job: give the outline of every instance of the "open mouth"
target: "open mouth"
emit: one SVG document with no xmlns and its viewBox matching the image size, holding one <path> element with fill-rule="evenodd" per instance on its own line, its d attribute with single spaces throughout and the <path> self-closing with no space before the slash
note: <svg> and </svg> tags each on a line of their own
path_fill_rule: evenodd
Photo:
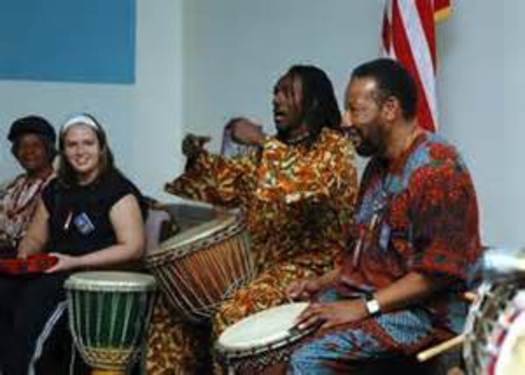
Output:
<svg viewBox="0 0 525 375">
<path fill-rule="evenodd" d="M 275 122 L 280 123 L 285 118 L 286 114 L 286 112 L 282 110 L 278 109 L 276 109 L 273 111 L 273 115 Z"/>
</svg>

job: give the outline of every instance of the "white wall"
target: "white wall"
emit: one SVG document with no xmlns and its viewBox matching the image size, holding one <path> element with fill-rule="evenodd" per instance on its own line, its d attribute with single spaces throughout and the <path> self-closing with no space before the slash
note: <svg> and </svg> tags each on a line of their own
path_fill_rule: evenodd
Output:
<svg viewBox="0 0 525 375">
<path fill-rule="evenodd" d="M 520 226 L 524 224 L 521 216 L 525 209 L 525 201 L 521 186 L 525 181 L 521 166 L 525 158 L 525 154 L 520 144 L 525 132 L 522 124 L 525 119 L 521 111 L 525 98 L 521 90 L 525 81 L 523 70 L 525 55 L 521 44 L 525 33 L 520 17 L 525 10 L 525 4 L 519 0 L 508 0 L 496 3 L 490 0 L 474 1 L 456 1 L 453 16 L 439 27 L 441 66 L 439 86 L 442 132 L 457 144 L 463 152 L 473 174 L 480 202 L 483 234 L 486 243 L 493 245 L 525 246 L 525 235 Z"/>
<path fill-rule="evenodd" d="M 314 64 L 323 68 L 333 80 L 338 96 L 342 96 L 351 67 L 363 61 L 377 56 L 379 49 L 378 36 L 382 5 L 380 1 L 360 0 L 332 0 L 328 2 L 312 0 L 274 0 L 256 1 L 234 0 L 223 1 L 203 0 L 185 1 L 185 84 L 184 89 L 186 130 L 213 135 L 215 142 L 211 143 L 213 149 L 218 150 L 222 126 L 231 117 L 240 114 L 250 116 L 264 123 L 268 131 L 273 131 L 271 104 L 273 86 L 278 78 L 293 64 Z"/>
<path fill-rule="evenodd" d="M 293 63 L 314 63 L 326 70 L 334 82 L 340 99 L 352 66 L 377 56 L 382 0 L 332 0 L 323 2 L 314 0 L 138 0 L 137 63 L 137 83 L 133 86 L 87 85 L 0 81 L 0 137 L 3 146 L 8 123 L 17 117 L 29 113 L 40 113 L 59 123 L 69 112 L 92 111 L 107 125 L 119 164 L 146 193 L 159 196 L 163 184 L 181 170 L 183 162 L 179 151 L 182 134 L 189 131 L 213 135 L 212 149 L 218 150 L 221 129 L 226 119 L 239 114 L 255 117 L 272 130 L 270 101 L 274 81 Z M 525 200 L 521 186 L 525 183 L 521 165 L 525 159 L 521 140 L 525 137 L 522 88 L 525 84 L 525 53 L 521 45 L 525 31 L 519 16 L 525 13 L 525 3 L 520 0 L 463 0 L 454 2 L 453 16 L 439 27 L 440 73 L 438 85 L 442 132 L 460 147 L 473 173 L 480 200 L 485 243 L 493 244 L 524 245 L 525 235 L 521 230 L 521 212 L 525 212 Z M 6 146 L 0 150 L 0 180 L 14 173 L 13 163 Z"/>
</svg>

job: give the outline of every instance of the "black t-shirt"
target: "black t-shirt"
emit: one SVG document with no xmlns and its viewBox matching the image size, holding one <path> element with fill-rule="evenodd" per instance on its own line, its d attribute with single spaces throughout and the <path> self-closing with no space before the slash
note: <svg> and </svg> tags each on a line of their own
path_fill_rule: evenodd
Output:
<svg viewBox="0 0 525 375">
<path fill-rule="evenodd" d="M 107 174 L 90 185 L 66 187 L 55 178 L 42 192 L 42 199 L 50 215 L 49 220 L 50 240 L 47 247 L 47 251 L 76 255 L 81 255 L 116 244 L 116 236 L 109 215 L 111 209 L 120 199 L 129 194 L 133 194 L 137 199 L 141 207 L 143 219 L 145 215 L 145 208 L 144 201 L 140 192 L 132 183 L 118 172 L 114 171 Z"/>
</svg>

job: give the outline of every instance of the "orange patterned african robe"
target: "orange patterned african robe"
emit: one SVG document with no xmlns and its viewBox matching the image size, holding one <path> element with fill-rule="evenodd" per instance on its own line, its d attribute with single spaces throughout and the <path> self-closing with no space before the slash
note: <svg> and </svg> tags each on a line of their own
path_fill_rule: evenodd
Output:
<svg viewBox="0 0 525 375">
<path fill-rule="evenodd" d="M 243 288 L 222 304 L 213 321 L 213 332 L 217 335 L 233 323 L 255 312 L 287 302 L 285 289 L 294 279 L 323 274 L 331 268 L 348 241 L 357 189 L 357 177 L 354 150 L 350 141 L 337 131 L 324 129 L 313 144 L 302 143 L 287 145 L 269 136 L 260 151 L 238 158 L 228 158 L 204 152 L 188 167 L 185 173 L 165 186 L 168 192 L 188 198 L 228 207 L 240 207 L 245 211 L 248 229 L 252 237 L 252 249 L 257 267 L 258 275 L 250 284 Z M 182 342 L 189 342 L 180 339 L 181 328 L 174 324 L 170 332 L 164 327 L 156 332 L 154 324 L 152 338 L 156 340 L 158 349 L 150 351 L 148 358 L 148 374 L 163 374 L 186 373 L 182 369 L 188 367 L 176 359 L 189 357 L 180 352 L 196 350 L 194 345 L 180 345 L 175 350 L 171 336 Z M 164 336 L 166 350 L 161 355 L 172 357 L 173 370 L 154 370 L 155 357 L 161 356 L 159 343 Z"/>
</svg>

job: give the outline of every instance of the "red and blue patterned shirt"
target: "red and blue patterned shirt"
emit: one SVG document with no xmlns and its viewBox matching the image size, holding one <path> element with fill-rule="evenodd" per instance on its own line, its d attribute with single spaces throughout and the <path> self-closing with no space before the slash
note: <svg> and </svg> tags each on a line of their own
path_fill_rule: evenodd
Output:
<svg viewBox="0 0 525 375">
<path fill-rule="evenodd" d="M 357 231 L 356 240 L 344 262 L 338 289 L 346 295 L 356 290 L 371 292 L 386 287 L 411 272 L 416 272 L 455 280 L 452 286 L 424 301 L 424 307 L 429 310 L 435 320 L 435 325 L 456 332 L 462 331 L 465 309 L 461 307 L 459 292 L 465 287 L 469 270 L 481 254 L 477 199 L 469 172 L 457 150 L 436 134 L 422 133 L 413 142 L 407 151 L 396 160 L 387 162 L 376 157 L 369 162 L 363 176 L 355 218 Z"/>
</svg>

